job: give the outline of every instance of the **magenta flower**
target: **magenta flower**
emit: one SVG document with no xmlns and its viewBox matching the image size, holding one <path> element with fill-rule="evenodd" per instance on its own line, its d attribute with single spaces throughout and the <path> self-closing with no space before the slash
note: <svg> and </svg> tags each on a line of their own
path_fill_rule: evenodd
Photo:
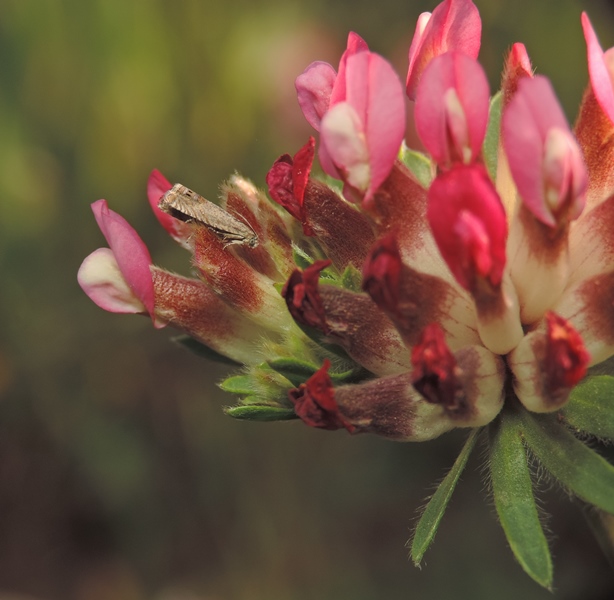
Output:
<svg viewBox="0 0 614 600">
<path fill-rule="evenodd" d="M 409 65 L 406 84 L 407 94 L 410 99 L 414 101 L 417 86 L 426 67 L 432 59 L 453 50 L 461 52 L 474 59 L 478 56 L 481 40 L 481 21 L 478 10 L 471 0 L 445 0 L 431 13 L 422 13 L 418 19 L 413 39 L 409 51 Z"/>
<path fill-rule="evenodd" d="M 148 249 L 133 228 L 119 215 L 109 209 L 106 200 L 99 200 L 91 205 L 95 218 L 110 247 L 99 249 L 85 259 L 78 273 L 78 280 L 81 286 L 95 303 L 102 308 L 111 312 L 126 313 L 145 313 L 154 316 L 154 287 L 151 269 L 152 262 Z"/>
<path fill-rule="evenodd" d="M 551 476 L 584 502 L 614 515 L 614 468 L 574 435 L 614 440 L 614 378 L 609 374 L 614 353 L 614 69 L 611 50 L 604 54 L 586 16 L 581 17 L 588 49 L 590 80 L 574 130 L 569 127 L 548 79 L 534 75 L 525 46 L 514 43 L 505 61 L 501 91 L 491 97 L 487 80 L 477 60 L 482 22 L 471 0 L 445 0 L 430 14 L 420 16 L 410 51 L 407 94 L 415 104 L 415 126 L 427 153 L 408 149 L 404 143 L 407 98 L 393 67 L 352 33 L 337 70 L 323 62 L 312 63 L 295 81 L 299 103 L 307 120 L 318 133 L 293 155 L 283 154 L 265 176 L 270 199 L 238 174 L 223 185 L 219 206 L 152 171 L 147 190 L 152 209 L 167 232 L 190 252 L 196 278 L 178 276 L 153 266 L 147 249 L 133 229 L 101 200 L 92 206 L 109 247 L 90 254 L 79 271 L 79 283 L 95 303 L 109 311 L 149 314 L 157 325 L 167 324 L 187 333 L 184 343 L 246 365 L 242 374 L 228 378 L 220 387 L 239 396 L 237 405 L 226 409 L 232 417 L 256 420 L 299 419 L 313 428 L 375 434 L 398 441 L 427 441 L 457 427 L 471 431 L 457 461 L 429 503 L 415 531 L 411 555 L 418 564 L 432 540 L 451 493 L 479 436 L 487 442 L 488 469 L 496 509 L 514 554 L 527 573 L 546 588 L 552 585 L 552 563 L 534 499 L 527 448 Z M 316 148 L 324 173 L 341 181 L 337 190 L 312 175 Z"/>
<path fill-rule="evenodd" d="M 319 153 L 320 163 L 327 174 L 343 180 L 347 195 L 354 194 L 368 204 L 374 193 L 389 175 L 399 151 L 405 132 L 405 107 L 402 86 L 396 74 L 388 62 L 378 55 L 370 52 L 363 40 L 352 33 L 348 40 L 348 47 L 340 62 L 339 70 L 331 87 L 333 68 L 323 63 L 312 63 L 296 82 L 300 105 L 307 119 L 321 134 L 322 142 Z"/>
<path fill-rule="evenodd" d="M 446 169 L 455 163 L 472 163 L 479 157 L 487 127 L 490 95 L 487 78 L 479 63 L 464 54 L 455 51 L 443 54 L 433 59 L 426 69 L 418 87 L 415 108 L 415 121 L 418 134 L 427 151 L 440 168 Z"/>
</svg>

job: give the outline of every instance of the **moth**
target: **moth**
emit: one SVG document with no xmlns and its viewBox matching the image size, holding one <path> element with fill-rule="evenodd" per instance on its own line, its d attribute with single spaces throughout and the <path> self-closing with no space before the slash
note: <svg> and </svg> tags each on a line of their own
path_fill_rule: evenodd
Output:
<svg viewBox="0 0 614 600">
<path fill-rule="evenodd" d="M 244 245 L 254 249 L 258 244 L 258 236 L 247 222 L 236 217 L 182 184 L 176 184 L 163 195 L 158 206 L 164 212 L 184 222 L 196 222 L 205 226 L 214 233 L 224 242 L 226 246 L 235 244 Z"/>
</svg>

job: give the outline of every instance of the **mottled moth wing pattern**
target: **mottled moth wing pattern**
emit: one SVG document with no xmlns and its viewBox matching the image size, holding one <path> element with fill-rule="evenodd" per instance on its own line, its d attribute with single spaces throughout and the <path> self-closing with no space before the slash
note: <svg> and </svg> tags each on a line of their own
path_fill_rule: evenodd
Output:
<svg viewBox="0 0 614 600">
<path fill-rule="evenodd" d="M 245 220 L 241 220 L 182 184 L 175 184 L 171 189 L 163 195 L 159 203 L 159 209 L 184 222 L 196 222 L 205 226 L 214 233 L 227 245 L 237 244 L 246 245 L 254 249 L 258 244 L 258 236 Z"/>
</svg>

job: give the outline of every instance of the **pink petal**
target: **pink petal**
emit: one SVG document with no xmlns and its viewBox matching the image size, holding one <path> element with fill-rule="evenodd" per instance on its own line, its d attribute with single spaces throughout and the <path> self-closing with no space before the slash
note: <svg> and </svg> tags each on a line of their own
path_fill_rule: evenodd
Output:
<svg viewBox="0 0 614 600">
<path fill-rule="evenodd" d="M 426 17 L 421 15 L 410 49 L 409 60 L 409 66 L 406 84 L 407 94 L 410 99 L 414 101 L 418 83 L 427 65 L 433 58 L 451 50 L 455 50 L 477 59 L 480 47 L 481 27 L 481 21 L 478 10 L 471 0 L 446 0 L 437 6 L 425 26 Z"/>
<path fill-rule="evenodd" d="M 514 43 L 506 59 L 502 80 L 503 102 L 503 106 L 506 107 L 510 100 L 516 92 L 519 80 L 525 77 L 533 77 L 533 69 L 525 47 L 522 43 Z"/>
<path fill-rule="evenodd" d="M 608 117 L 611 122 L 614 123 L 614 92 L 612 79 L 612 75 L 607 65 L 606 58 L 586 13 L 582 13 L 582 25 L 587 46 L 589 75 L 592 89 L 599 104 Z"/>
<path fill-rule="evenodd" d="M 154 316 L 154 290 L 150 267 L 152 263 L 150 255 L 146 246 L 136 232 L 123 217 L 108 208 L 106 200 L 99 200 L 91 205 L 97 222 L 114 255 L 122 275 L 132 291 L 143 304 L 150 315 Z"/>
<path fill-rule="evenodd" d="M 160 223 L 164 228 L 175 240 L 183 245 L 186 245 L 186 240 L 190 237 L 191 229 L 188 224 L 177 219 L 159 209 L 159 203 L 163 195 L 172 188 L 172 185 L 159 170 L 155 169 L 150 174 L 147 184 L 147 193 L 149 202 L 153 212 Z"/>
<path fill-rule="evenodd" d="M 485 74 L 478 62 L 466 55 L 456 52 L 449 52 L 432 60 L 425 70 L 417 90 L 415 112 L 416 129 L 422 143 L 440 167 L 449 167 L 452 162 L 473 162 L 479 155 L 487 127 L 489 108 L 489 85 Z"/>
<path fill-rule="evenodd" d="M 503 144 L 517 189 L 526 207 L 542 222 L 552 227 L 558 223 L 554 213 L 558 206 L 553 206 L 546 193 L 547 189 L 559 187 L 561 181 L 565 180 L 562 202 L 571 193 L 570 202 L 575 205 L 570 214 L 574 219 L 583 207 L 583 194 L 587 182 L 586 171 L 578 148 L 550 83 L 544 76 L 519 80 L 517 92 L 511 100 L 504 113 L 502 122 Z M 553 146 L 553 142 L 563 138 L 564 142 Z M 555 161 L 561 172 L 557 175 L 557 166 L 551 163 Z"/>
<path fill-rule="evenodd" d="M 356 111 L 362 123 L 367 146 L 370 171 L 370 182 L 363 201 L 368 202 L 389 174 L 396 159 L 405 133 L 406 111 L 402 85 L 391 65 L 379 55 L 369 52 L 361 52 L 347 58 L 347 77 L 346 100 Z"/>
<path fill-rule="evenodd" d="M 425 33 L 432 16 L 432 12 L 422 12 L 419 16 L 417 20 L 413 38 L 409 50 L 409 56 L 408 79 L 414 68 L 416 61 L 425 38 Z"/>
<path fill-rule="evenodd" d="M 434 237 L 442 255 L 459 284 L 473 293 L 481 281 L 486 281 L 495 288 L 500 285 L 506 260 L 505 249 L 507 237 L 507 222 L 505 212 L 498 195 L 483 165 L 474 164 L 469 166 L 458 166 L 438 176 L 431 185 L 428 194 L 427 217 Z"/>
<path fill-rule="evenodd" d="M 365 193 L 369 186 L 371 179 L 371 172 L 367 145 L 363 129 L 364 125 L 355 109 L 347 102 L 337 104 L 329 110 L 322 122 L 321 139 L 321 147 L 325 147 L 329 154 L 332 161 L 342 174 L 342 179 L 353 188 Z"/>
<path fill-rule="evenodd" d="M 321 133 L 320 140 L 320 144 L 318 150 L 318 160 L 323 171 L 328 175 L 339 180 L 343 179 L 343 176 L 335 164 L 327 148 L 325 141 L 326 133 Z"/>
<path fill-rule="evenodd" d="M 143 304 L 128 285 L 121 272 L 112 250 L 108 248 L 101 248 L 86 257 L 79 269 L 77 278 L 80 286 L 95 304 L 107 311 L 117 313 L 144 313 L 148 311 Z"/>
<path fill-rule="evenodd" d="M 295 81 L 295 87 L 297 92 L 298 102 L 308 123 L 318 132 L 320 128 L 320 121 L 328 109 L 332 91 L 337 75 L 333 67 L 327 63 L 319 61 L 310 64 L 301 75 L 299 75 Z"/>
<path fill-rule="evenodd" d="M 359 35 L 354 32 L 350 32 L 348 36 L 347 47 L 340 60 L 338 74 L 334 84 L 330 99 L 330 104 L 331 108 L 335 104 L 346 100 L 346 93 L 347 77 L 346 72 L 348 59 L 353 56 L 361 52 L 368 52 L 369 48 L 367 44 Z"/>
<path fill-rule="evenodd" d="M 506 67 L 515 71 L 522 71 L 526 76 L 531 76 L 533 71 L 532 65 L 525 46 L 521 43 L 514 43 L 509 53 L 506 63 Z"/>
</svg>

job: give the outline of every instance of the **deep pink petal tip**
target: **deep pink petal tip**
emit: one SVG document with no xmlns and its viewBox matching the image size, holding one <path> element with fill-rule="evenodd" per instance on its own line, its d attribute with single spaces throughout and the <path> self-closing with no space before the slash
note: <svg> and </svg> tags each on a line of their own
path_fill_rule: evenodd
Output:
<svg viewBox="0 0 614 600">
<path fill-rule="evenodd" d="M 581 19 L 584 35 L 587 47 L 588 65 L 591 86 L 598 102 L 602 109 L 608 117 L 610 121 L 614 124 L 614 93 L 612 77 L 605 60 L 603 51 L 587 14 L 583 11 Z"/>
<path fill-rule="evenodd" d="M 101 199 L 91 205 L 96 220 L 114 255 L 121 273 L 129 286 L 146 308 L 150 315 L 154 316 L 154 287 L 150 268 L 152 261 L 148 249 L 137 233 L 124 218 L 117 213 L 109 209 L 106 200 Z"/>
<path fill-rule="evenodd" d="M 466 55 L 458 52 L 448 52 L 430 61 L 417 88 L 415 112 L 415 120 L 417 132 L 425 147 L 440 167 L 448 168 L 452 162 L 471 163 L 479 156 L 486 131 L 489 111 L 489 86 L 485 73 L 477 61 Z"/>
<path fill-rule="evenodd" d="M 448 51 L 458 51 L 476 59 L 479 53 L 481 37 L 481 20 L 477 7 L 469 0 L 445 0 L 436 7 L 429 18 L 425 13 L 419 20 L 409 52 L 409 65 L 406 82 L 406 91 L 409 98 L 414 101 L 418 84 L 427 65 L 434 58 Z"/>
</svg>

